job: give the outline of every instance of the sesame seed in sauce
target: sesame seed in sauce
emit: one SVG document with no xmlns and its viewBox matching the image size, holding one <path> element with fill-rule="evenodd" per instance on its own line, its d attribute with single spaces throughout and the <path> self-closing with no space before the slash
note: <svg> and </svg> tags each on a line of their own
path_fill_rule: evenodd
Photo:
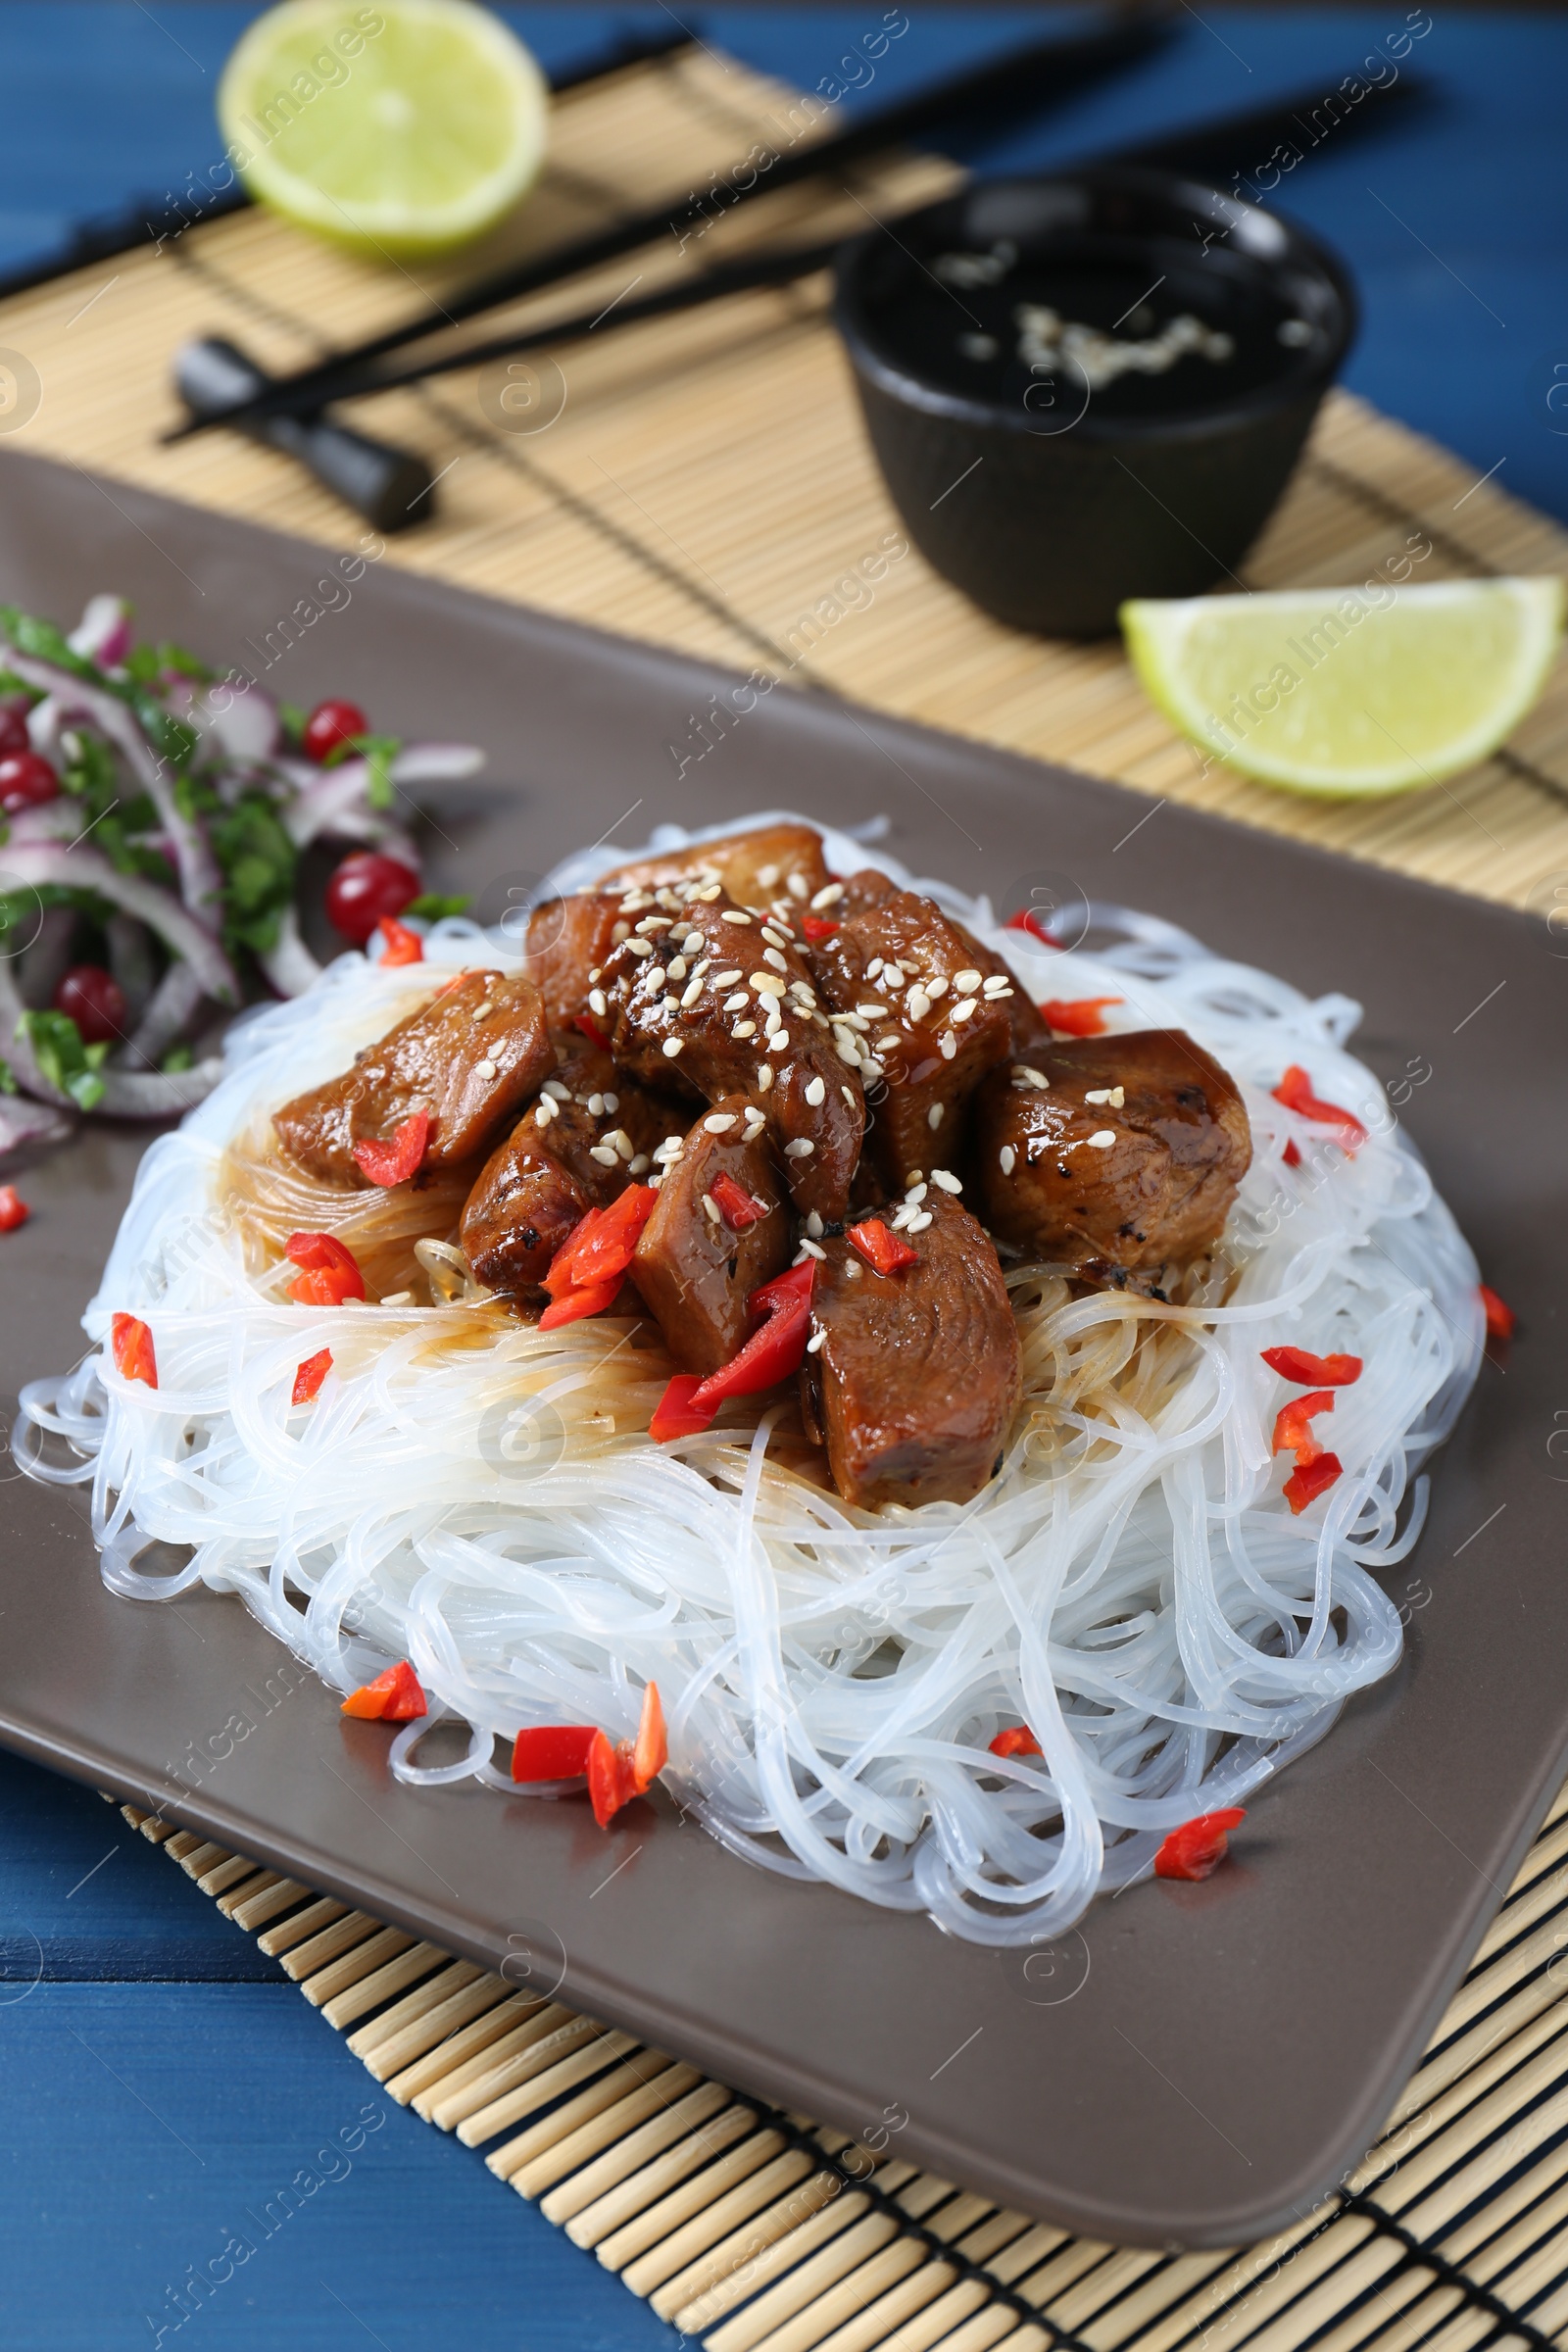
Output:
<svg viewBox="0 0 1568 2352">
<path fill-rule="evenodd" d="M 1118 1109 L 1125 1106 L 1125 1089 L 1120 1085 L 1110 1088 L 1087 1091 L 1084 1098 L 1086 1104 L 1103 1105 Z"/>
<path fill-rule="evenodd" d="M 940 1051 L 944 1059 L 955 1059 L 957 1050 L 957 1041 L 954 1030 L 950 1028 L 944 1032 L 940 1041 Z"/>
<path fill-rule="evenodd" d="M 856 1102 L 856 1097 L 853 1089 L 847 1085 L 841 1085 L 841 1095 L 846 1103 L 853 1109 Z"/>
<path fill-rule="evenodd" d="M 812 1240 L 821 1240 L 824 1229 L 823 1221 L 818 1211 L 812 1210 L 808 1215 L 806 1222 L 807 1233 Z"/>
<path fill-rule="evenodd" d="M 808 1082 L 805 1091 L 807 1102 L 813 1107 L 820 1106 L 825 1098 L 825 1081 L 818 1075 Z"/>
<path fill-rule="evenodd" d="M 607 1145 L 599 1145 L 590 1148 L 590 1156 L 597 1162 L 609 1168 L 614 1168 L 617 1163 L 617 1155 L 614 1150 Z"/>
<path fill-rule="evenodd" d="M 972 1018 L 977 1009 L 977 999 L 972 996 L 967 996 L 953 1005 L 950 1017 L 955 1025 L 962 1024 Z"/>
<path fill-rule="evenodd" d="M 407 1289 L 384 1297 L 378 1302 L 384 1306 L 399 1307 L 413 1303 L 413 1293 Z"/>
<path fill-rule="evenodd" d="M 979 990 L 983 976 L 979 971 L 972 968 L 966 968 L 954 975 L 954 987 L 966 995 Z"/>
<path fill-rule="evenodd" d="M 724 909 L 720 918 L 728 923 L 741 926 L 751 926 L 752 916 L 743 910 L 735 909 Z"/>
<path fill-rule="evenodd" d="M 689 1009 L 700 1000 L 705 984 L 703 977 L 697 976 L 688 981 L 681 995 L 680 1003 L 683 1009 Z"/>
<path fill-rule="evenodd" d="M 934 1220 L 930 1211 L 919 1211 L 910 1220 L 906 1230 L 912 1235 L 928 1228 Z"/>
<path fill-rule="evenodd" d="M 842 883 L 834 881 L 816 892 L 810 900 L 811 908 L 815 911 L 820 911 L 837 903 L 844 897 L 844 889 Z"/>
<path fill-rule="evenodd" d="M 717 1112 L 705 1116 L 704 1125 L 706 1131 L 714 1134 L 725 1134 L 738 1123 L 739 1113 Z"/>
<path fill-rule="evenodd" d="M 763 960 L 775 971 L 787 974 L 788 966 L 786 958 L 777 947 L 769 946 L 764 951 Z"/>
<path fill-rule="evenodd" d="M 931 1007 L 931 999 L 925 990 L 918 985 L 910 987 L 906 1002 L 906 1012 L 909 1020 L 916 1023 L 922 1020 Z"/>
<path fill-rule="evenodd" d="M 1001 1149 L 999 1155 L 1000 1164 L 1004 1175 L 1010 1175 L 1014 1168 L 1016 1156 L 1014 1149 L 1011 1145 L 1004 1145 Z"/>
<path fill-rule="evenodd" d="M 712 975 L 712 983 L 717 988 L 730 987 L 741 980 L 743 974 L 737 969 L 727 969 Z"/>
<path fill-rule="evenodd" d="M 934 1169 L 931 1174 L 931 1181 L 948 1194 L 956 1196 L 961 1194 L 963 1188 L 961 1182 L 956 1175 L 945 1169 Z"/>
<path fill-rule="evenodd" d="M 790 1043 L 790 1036 L 787 1030 L 781 1028 L 775 1030 L 767 1039 L 767 1051 L 774 1054 L 782 1054 L 788 1050 Z"/>
<path fill-rule="evenodd" d="M 825 1341 L 826 1333 L 825 1328 L 813 1333 L 807 1343 L 807 1353 L 814 1355 L 820 1350 Z"/>
<path fill-rule="evenodd" d="M 474 1065 L 474 1074 L 477 1079 L 486 1082 L 494 1079 L 497 1073 L 497 1066 L 493 1060 L 485 1058 Z"/>
<path fill-rule="evenodd" d="M 806 900 L 808 895 L 808 886 L 805 877 L 798 872 L 792 872 L 787 878 L 787 887 L 791 897 L 797 900 Z"/>
<path fill-rule="evenodd" d="M 683 982 L 686 978 L 689 970 L 685 956 L 678 955 L 670 959 L 666 968 L 668 979 L 673 982 Z"/>
<path fill-rule="evenodd" d="M 493 1001 L 486 1000 L 475 1007 L 472 1017 L 477 1022 L 489 1016 L 494 1010 Z"/>
<path fill-rule="evenodd" d="M 773 1070 L 769 1064 L 762 1062 L 757 1066 L 757 1086 L 759 1092 L 764 1093 L 771 1088 L 773 1080 Z"/>
<path fill-rule="evenodd" d="M 764 891 L 771 890 L 778 880 L 779 870 L 777 863 L 770 863 L 758 869 L 757 880 L 760 887 Z"/>
<path fill-rule="evenodd" d="M 1117 1142 L 1114 1131 L 1107 1129 L 1101 1129 L 1086 1139 L 1090 1148 L 1103 1150 L 1111 1148 Z"/>
<path fill-rule="evenodd" d="M 628 953 L 641 958 L 652 956 L 653 951 L 651 943 L 644 938 L 628 937 L 624 943 Z"/>
<path fill-rule="evenodd" d="M 541 1091 L 558 1102 L 568 1102 L 570 1098 L 570 1089 L 559 1078 L 553 1078 L 545 1081 Z"/>
<path fill-rule="evenodd" d="M 648 1154 L 639 1152 L 628 1164 L 628 1172 L 634 1176 L 640 1176 L 648 1169 L 650 1162 Z"/>
<path fill-rule="evenodd" d="M 605 1098 L 602 1092 L 597 1092 L 590 1095 L 586 1100 L 585 1107 L 589 1110 L 590 1114 L 597 1118 L 603 1115 L 605 1111 Z"/>
<path fill-rule="evenodd" d="M 945 1106 L 941 1102 L 932 1102 L 928 1110 L 927 1117 L 928 1127 L 933 1131 L 941 1126 L 945 1113 Z"/>
<path fill-rule="evenodd" d="M 721 1212 L 710 1193 L 705 1193 L 702 1198 L 704 1211 L 715 1225 L 722 1223 Z"/>
<path fill-rule="evenodd" d="M 745 1040 L 753 1038 L 757 1035 L 757 1022 L 746 1018 L 734 1024 L 731 1031 L 732 1039 Z"/>
<path fill-rule="evenodd" d="M 672 1059 L 678 1056 L 683 1049 L 684 1040 L 678 1037 L 670 1037 L 663 1040 L 662 1051 L 664 1056 Z"/>
<path fill-rule="evenodd" d="M 604 1017 L 608 1011 L 608 1001 L 603 990 L 596 987 L 590 991 L 588 1000 L 590 1010 L 597 1016 Z"/>
<path fill-rule="evenodd" d="M 607 1090 L 603 1097 L 605 1112 L 612 1114 L 618 1109 L 618 1096 L 614 1093 Z"/>
</svg>

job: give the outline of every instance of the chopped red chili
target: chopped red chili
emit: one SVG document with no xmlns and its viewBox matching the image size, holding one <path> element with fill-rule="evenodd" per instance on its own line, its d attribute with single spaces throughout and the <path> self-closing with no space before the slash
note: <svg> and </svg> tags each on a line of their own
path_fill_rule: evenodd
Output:
<svg viewBox="0 0 1568 2352">
<path fill-rule="evenodd" d="M 371 1184 L 387 1190 L 409 1180 L 416 1173 L 424 1158 L 430 1127 L 430 1114 L 422 1108 L 412 1112 L 396 1129 L 390 1141 L 364 1141 L 353 1146 L 353 1156 L 359 1168 Z"/>
<path fill-rule="evenodd" d="M 300 1304 L 335 1306 L 350 1298 L 365 1298 L 366 1291 L 363 1276 L 353 1253 L 330 1233 L 297 1232 L 290 1236 L 285 1250 L 286 1257 L 304 1270 L 289 1288 L 289 1298 Z"/>
<path fill-rule="evenodd" d="M 811 942 L 819 942 L 833 935 L 840 927 L 837 920 L 810 914 L 801 917 L 801 927 L 806 939 Z"/>
<path fill-rule="evenodd" d="M 989 1744 L 989 1752 L 1004 1758 L 1019 1755 L 1041 1755 L 1043 1751 L 1032 1731 L 1025 1724 L 1003 1729 Z"/>
<path fill-rule="evenodd" d="M 111 1337 L 112 1352 L 116 1369 L 124 1379 L 141 1382 L 155 1390 L 159 1385 L 153 1336 L 146 1322 L 126 1313 L 117 1312 L 112 1315 Z"/>
<path fill-rule="evenodd" d="M 588 1211 L 572 1229 L 554 1257 L 543 1285 L 554 1300 L 572 1293 L 619 1279 L 630 1265 L 640 1234 L 657 1206 L 659 1195 L 650 1185 L 634 1185 L 627 1188 L 609 1207 Z"/>
<path fill-rule="evenodd" d="M 422 936 L 394 916 L 383 916 L 377 926 L 383 945 L 379 961 L 382 966 L 398 966 L 414 964 L 424 960 Z"/>
<path fill-rule="evenodd" d="M 1287 1139 L 1282 1155 L 1283 1163 L 1294 1168 L 1301 1163 L 1301 1154 L 1294 1139 Z"/>
<path fill-rule="evenodd" d="M 622 1277 L 618 1275 L 604 1283 L 583 1286 L 567 1292 L 558 1299 L 553 1299 L 540 1315 L 538 1327 L 542 1330 L 554 1330 L 602 1313 L 612 1304 L 622 1286 Z"/>
<path fill-rule="evenodd" d="M 1367 1139 L 1367 1128 L 1354 1114 L 1337 1104 L 1321 1100 L 1312 1092 L 1312 1080 L 1302 1066 L 1293 1064 L 1288 1067 L 1280 1083 L 1273 1091 L 1274 1099 L 1302 1117 L 1338 1130 L 1342 1147 L 1352 1155 Z"/>
<path fill-rule="evenodd" d="M 1298 1516 L 1320 1494 L 1328 1490 L 1343 1475 L 1343 1466 L 1338 1456 L 1331 1451 L 1321 1451 L 1307 1463 L 1298 1465 L 1285 1482 L 1283 1492 L 1293 1513 Z"/>
<path fill-rule="evenodd" d="M 733 1231 L 743 1232 L 763 1219 L 768 1213 L 767 1205 L 751 1195 L 726 1171 L 720 1171 L 710 1188 L 714 1203 L 718 1208 L 725 1224 Z"/>
<path fill-rule="evenodd" d="M 342 1703 L 341 1713 L 354 1718 L 402 1722 L 423 1717 L 427 1712 L 425 1696 L 410 1663 L 404 1660 L 389 1668 L 369 1683 L 357 1689 Z"/>
<path fill-rule="evenodd" d="M 1077 1037 L 1097 1036 L 1105 1033 L 1105 1023 L 1102 1016 L 1102 1007 L 1120 1004 L 1125 1001 L 1117 997 L 1101 997 L 1072 1001 L 1047 1001 L 1039 1008 L 1053 1031 Z"/>
<path fill-rule="evenodd" d="M 1028 908 L 1019 910 L 1007 918 L 1004 928 L 1022 932 L 1055 952 L 1061 952 L 1061 944 L 1042 922 L 1037 914 Z"/>
<path fill-rule="evenodd" d="M 866 1219 L 849 1228 L 847 1238 L 880 1275 L 889 1276 L 911 1264 L 918 1262 L 918 1253 L 880 1219 Z"/>
<path fill-rule="evenodd" d="M 650 1430 L 660 1442 L 706 1429 L 726 1397 L 756 1395 L 797 1372 L 804 1358 L 810 1321 L 810 1296 L 816 1261 L 810 1257 L 750 1294 L 748 1313 L 766 1318 L 726 1366 L 693 1385 L 691 1375 L 678 1375 L 668 1384 Z"/>
<path fill-rule="evenodd" d="M 702 1375 L 680 1372 L 669 1381 L 651 1421 L 650 1434 L 656 1443 L 663 1444 L 684 1436 L 701 1433 L 709 1427 L 713 1417 L 712 1411 L 693 1410 L 691 1400 L 702 1384 Z"/>
<path fill-rule="evenodd" d="M 1323 1390 L 1302 1395 L 1288 1401 L 1277 1413 L 1271 1444 L 1271 1452 L 1292 1451 L 1299 1468 L 1319 1459 L 1324 1450 L 1309 1428 L 1312 1417 L 1334 1409 L 1335 1398 L 1333 1391 Z"/>
<path fill-rule="evenodd" d="M 645 1687 L 638 1731 L 635 1740 L 612 1743 L 602 1730 L 593 1734 L 586 1764 L 590 1796 L 596 1820 L 604 1828 L 631 1798 L 644 1793 L 667 1763 L 667 1743 L 658 1685 L 651 1682 Z"/>
<path fill-rule="evenodd" d="M 609 1053 L 611 1049 L 611 1037 L 592 1016 L 586 1013 L 579 1013 L 573 1017 L 572 1026 L 600 1051 Z"/>
<path fill-rule="evenodd" d="M 1246 1820 L 1245 1808 L 1229 1807 L 1202 1814 L 1167 1834 L 1156 1854 L 1153 1868 L 1157 1877 L 1176 1880 L 1202 1881 L 1211 1875 L 1228 1854 L 1228 1833 Z"/>
<path fill-rule="evenodd" d="M 30 1210 L 12 1184 L 0 1185 L 0 1232 L 15 1231 L 27 1221 Z"/>
<path fill-rule="evenodd" d="M 518 1783 L 546 1783 L 581 1777 L 586 1771 L 590 1745 L 600 1735 L 593 1726 L 545 1726 L 518 1730 L 512 1754 L 511 1777 Z"/>
<path fill-rule="evenodd" d="M 1512 1337 L 1516 1326 L 1516 1315 L 1495 1291 L 1485 1285 L 1480 1285 L 1479 1292 L 1485 1312 L 1487 1336 L 1492 1339 L 1506 1340 Z"/>
<path fill-rule="evenodd" d="M 1291 1346 L 1281 1346 L 1260 1351 L 1262 1360 L 1283 1378 L 1295 1384 L 1336 1388 L 1352 1384 L 1359 1378 L 1363 1368 L 1363 1358 L 1348 1353 L 1321 1355 Z"/>
<path fill-rule="evenodd" d="M 314 1400 L 320 1389 L 327 1373 L 331 1369 L 333 1360 L 330 1348 L 323 1348 L 298 1365 L 291 1395 L 291 1404 L 298 1405 Z"/>
</svg>

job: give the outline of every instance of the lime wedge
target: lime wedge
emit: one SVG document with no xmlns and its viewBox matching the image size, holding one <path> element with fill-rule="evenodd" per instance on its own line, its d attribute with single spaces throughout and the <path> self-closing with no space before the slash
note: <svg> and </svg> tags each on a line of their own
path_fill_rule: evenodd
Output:
<svg viewBox="0 0 1568 2352">
<path fill-rule="evenodd" d="M 466 0 L 381 0 L 360 7 L 351 0 L 285 0 L 247 28 L 227 63 L 219 91 L 219 117 L 231 160 L 254 196 L 300 226 L 368 253 L 412 258 L 447 251 L 483 233 L 514 207 L 537 176 L 546 143 L 547 86 L 531 56 L 498 19 Z"/>
<path fill-rule="evenodd" d="M 1557 652 L 1564 622 L 1564 584 L 1554 577 L 1519 577 L 1397 587 L 1389 584 L 1123 604 L 1120 616 L 1130 656 L 1147 692 L 1182 734 L 1225 764 L 1267 783 L 1306 793 L 1347 796 L 1396 792 L 1450 776 L 1485 759 L 1499 746 L 1540 696 Z"/>
</svg>

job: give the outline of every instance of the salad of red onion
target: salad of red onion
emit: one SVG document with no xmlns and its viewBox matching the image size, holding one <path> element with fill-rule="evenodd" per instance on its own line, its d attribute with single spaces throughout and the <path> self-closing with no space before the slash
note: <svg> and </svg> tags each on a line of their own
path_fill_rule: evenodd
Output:
<svg viewBox="0 0 1568 2352">
<path fill-rule="evenodd" d="M 73 1112 L 154 1120 L 186 1111 L 218 1083 L 225 1019 L 250 1001 L 302 994 L 323 969 L 301 931 L 302 859 L 314 845 L 341 845 L 347 854 L 324 888 L 323 913 L 347 946 L 366 947 L 383 919 L 418 923 L 462 908 L 425 892 L 411 788 L 474 772 L 483 755 L 466 744 L 406 742 L 377 732 L 358 705 L 334 698 L 308 711 L 278 701 L 242 673 L 221 673 L 175 644 L 137 644 L 129 605 L 109 594 L 94 596 L 69 636 L 51 622 L 0 605 L 0 1153 L 64 1133 Z"/>
</svg>

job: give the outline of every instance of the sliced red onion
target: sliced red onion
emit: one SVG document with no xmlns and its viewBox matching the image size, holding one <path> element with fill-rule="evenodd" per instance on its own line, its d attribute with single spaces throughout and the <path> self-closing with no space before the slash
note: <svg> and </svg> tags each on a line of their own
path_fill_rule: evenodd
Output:
<svg viewBox="0 0 1568 2352">
<path fill-rule="evenodd" d="M 249 763 L 270 760 L 278 745 L 281 732 L 276 702 L 263 687 L 238 679 L 218 680 L 191 705 L 191 722 L 213 739 L 229 760 Z"/>
<path fill-rule="evenodd" d="M 172 841 L 184 904 L 193 915 L 204 921 L 216 912 L 220 901 L 221 875 L 201 826 L 178 808 L 169 768 L 154 753 L 128 708 L 110 692 L 74 677 L 71 672 L 8 647 L 5 664 L 27 683 L 43 689 L 57 704 L 62 723 L 72 711 L 87 716 L 122 753 L 135 777 L 154 801 L 161 822 Z"/>
<path fill-rule="evenodd" d="M 105 1091 L 97 1109 L 105 1115 L 133 1119 L 160 1119 L 182 1115 L 212 1092 L 223 1073 L 221 1057 L 213 1056 L 179 1072 L 138 1072 L 107 1065 L 100 1072 Z"/>
<path fill-rule="evenodd" d="M 25 808 L 8 819 L 9 843 L 69 844 L 79 836 L 83 828 L 81 803 L 73 797 L 63 795 L 51 802 Z"/>
<path fill-rule="evenodd" d="M 296 912 L 292 905 L 283 911 L 277 941 L 271 949 L 261 954 L 259 959 L 269 980 L 281 996 L 291 998 L 303 995 L 321 975 L 322 967 L 300 936 Z"/>
<path fill-rule="evenodd" d="M 67 639 L 73 651 L 106 669 L 117 667 L 122 662 L 132 643 L 131 607 L 127 601 L 115 595 L 106 593 L 93 596 L 85 607 L 80 622 Z"/>
<path fill-rule="evenodd" d="M 211 932 L 167 890 L 139 876 L 122 874 L 89 843 L 68 850 L 53 844 L 20 843 L 13 839 L 3 852 L 7 871 L 26 883 L 88 889 L 146 922 L 163 939 L 172 954 L 188 962 L 204 993 L 221 1003 L 238 1002 L 237 979 L 225 954 Z"/>
<path fill-rule="evenodd" d="M 191 964 L 181 959 L 171 963 L 150 997 L 125 1051 L 124 1062 L 131 1069 L 156 1070 L 170 1045 L 177 1038 L 203 998 L 202 985 Z"/>
<path fill-rule="evenodd" d="M 389 770 L 392 781 L 400 786 L 428 782 L 460 779 L 475 773 L 484 763 L 485 755 L 475 746 L 453 742 L 420 742 L 406 745 L 393 759 Z"/>
<path fill-rule="evenodd" d="M 28 1037 L 20 1025 L 27 1008 L 16 985 L 13 963 L 0 959 L 0 1051 L 20 1087 L 32 1098 L 59 1110 L 74 1111 L 74 1102 L 46 1079 L 34 1056 Z"/>
<path fill-rule="evenodd" d="M 27 1144 L 60 1142 L 71 1132 L 72 1122 L 53 1105 L 19 1094 L 10 1096 L 0 1095 L 0 1158 Z"/>
<path fill-rule="evenodd" d="M 369 778 L 369 766 L 364 759 L 350 759 L 326 770 L 316 769 L 283 814 L 284 825 L 297 848 L 303 848 L 320 835 L 334 833 L 340 820 L 352 812 L 368 812 L 366 796 Z"/>
</svg>

